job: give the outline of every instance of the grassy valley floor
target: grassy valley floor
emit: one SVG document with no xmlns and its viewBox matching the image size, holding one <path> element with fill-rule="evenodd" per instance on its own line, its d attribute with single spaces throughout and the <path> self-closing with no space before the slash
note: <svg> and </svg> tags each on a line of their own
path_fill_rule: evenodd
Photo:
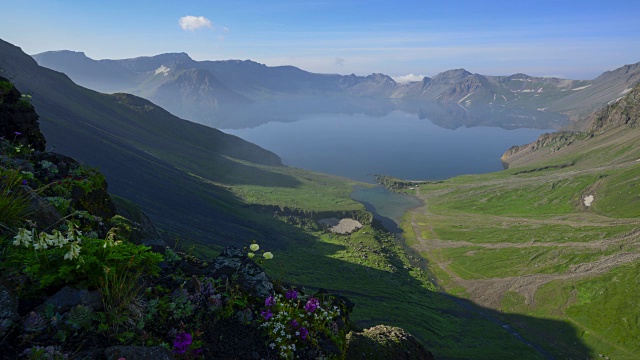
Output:
<svg viewBox="0 0 640 360">
<path fill-rule="evenodd" d="M 640 304 L 636 296 L 640 291 L 640 150 L 637 146 L 640 129 L 620 129 L 588 139 L 554 153 L 541 149 L 538 161 L 497 173 L 453 178 L 438 184 L 421 184 L 416 193 L 426 204 L 407 213 L 403 224 L 408 243 L 428 261 L 443 290 L 492 310 L 504 321 L 523 335 L 559 358 L 608 357 L 612 359 L 636 359 L 640 350 Z"/>
</svg>

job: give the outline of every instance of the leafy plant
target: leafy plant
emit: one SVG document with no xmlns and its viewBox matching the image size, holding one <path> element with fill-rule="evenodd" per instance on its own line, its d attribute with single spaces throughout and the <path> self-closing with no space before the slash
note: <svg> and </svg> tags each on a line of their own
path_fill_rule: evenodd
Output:
<svg viewBox="0 0 640 360">
<path fill-rule="evenodd" d="M 69 209 L 69 207 L 71 203 L 71 199 L 66 199 L 62 197 L 46 197 L 45 199 L 53 206 L 55 207 L 58 212 L 62 215 L 66 215 Z"/>
<path fill-rule="evenodd" d="M 93 308 L 80 304 L 71 309 L 67 315 L 66 323 L 70 325 L 75 329 L 88 328 L 91 324 L 93 317 Z"/>
<path fill-rule="evenodd" d="M 58 169 L 57 168 L 52 162 L 45 160 L 41 160 L 40 163 L 43 169 L 51 172 L 52 173 L 56 174 L 58 173 Z"/>
<path fill-rule="evenodd" d="M 39 284 L 40 288 L 72 282 L 80 282 L 91 287 L 99 287 L 104 280 L 104 274 L 109 272 L 113 269 L 129 269 L 130 271 L 157 275 L 159 270 L 157 265 L 162 259 L 162 255 L 150 252 L 148 247 L 143 246 L 117 240 L 114 233 L 110 232 L 104 240 L 91 237 L 83 236 L 81 232 L 73 222 L 68 220 L 65 231 L 55 230 L 50 234 L 43 232 L 38 234 L 35 229 L 29 230 L 21 228 L 14 238 L 14 247 L 10 255 L 10 262 L 23 267 L 23 271 Z"/>
<path fill-rule="evenodd" d="M 0 104 L 2 103 L 3 97 L 3 96 L 11 91 L 14 87 L 14 86 L 10 81 L 4 80 L 2 81 L 0 81 L 0 95 L 2 95 L 2 97 L 0 97 Z"/>
</svg>

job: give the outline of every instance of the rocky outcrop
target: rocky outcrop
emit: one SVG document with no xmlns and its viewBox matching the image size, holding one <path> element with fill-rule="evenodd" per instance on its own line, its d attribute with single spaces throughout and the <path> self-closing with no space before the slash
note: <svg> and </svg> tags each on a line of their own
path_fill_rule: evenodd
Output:
<svg viewBox="0 0 640 360">
<path fill-rule="evenodd" d="M 629 91 L 627 95 L 618 101 L 591 115 L 588 119 L 590 126 L 588 130 L 590 132 L 596 132 L 606 128 L 620 126 L 637 127 L 640 120 L 640 82 L 634 88 Z"/>
<path fill-rule="evenodd" d="M 347 335 L 347 342 L 346 359 L 387 360 L 434 360 L 433 355 L 412 336 L 400 328 L 389 326 L 379 325 L 360 332 L 352 332 Z"/>
<path fill-rule="evenodd" d="M 15 143 L 41 151 L 45 149 L 46 142 L 44 136 L 40 131 L 38 121 L 39 117 L 31 104 L 31 99 L 30 95 L 22 95 L 9 80 L 0 76 L 0 136 Z"/>
<path fill-rule="evenodd" d="M 265 298 L 272 294 L 274 290 L 273 284 L 262 268 L 249 258 L 241 249 L 234 247 L 229 247 L 224 249 L 220 255 L 215 260 L 208 269 L 214 278 L 224 277 L 229 279 L 233 278 L 237 278 L 238 283 L 249 293 L 260 298 Z"/>
<path fill-rule="evenodd" d="M 506 164 L 515 159 L 537 151 L 544 148 L 549 152 L 552 153 L 570 145 L 576 141 L 585 137 L 585 135 L 581 133 L 567 132 L 562 131 L 554 133 L 546 133 L 539 136 L 537 140 L 529 144 L 517 146 L 517 145 L 510 148 L 502 155 L 501 160 Z"/>
</svg>

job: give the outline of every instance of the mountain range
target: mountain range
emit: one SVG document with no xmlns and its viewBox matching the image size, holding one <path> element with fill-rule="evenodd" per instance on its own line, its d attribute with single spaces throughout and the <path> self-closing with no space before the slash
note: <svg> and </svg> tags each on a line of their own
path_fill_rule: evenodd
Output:
<svg viewBox="0 0 640 360">
<path fill-rule="evenodd" d="M 375 74 L 365 76 L 311 73 L 292 66 L 271 67 L 249 60 L 195 61 L 185 53 L 173 53 L 119 60 L 94 60 L 79 52 L 60 50 L 32 55 L 39 65 L 66 73 L 77 84 L 105 93 L 120 92 L 132 93 L 154 102 L 180 117 L 216 127 L 231 113 L 253 102 L 265 102 L 312 96 L 339 96 L 383 98 L 395 100 L 446 103 L 468 110 L 478 106 L 489 109 L 488 113 L 500 112 L 509 109 L 559 113 L 573 119 L 575 128 L 585 127 L 579 121 L 584 115 L 621 97 L 640 79 L 640 62 L 606 72 L 592 80 L 571 80 L 552 77 L 535 77 L 520 73 L 508 76 L 494 76 L 475 74 L 463 69 L 449 70 L 417 82 L 397 83 L 389 75 Z"/>
</svg>

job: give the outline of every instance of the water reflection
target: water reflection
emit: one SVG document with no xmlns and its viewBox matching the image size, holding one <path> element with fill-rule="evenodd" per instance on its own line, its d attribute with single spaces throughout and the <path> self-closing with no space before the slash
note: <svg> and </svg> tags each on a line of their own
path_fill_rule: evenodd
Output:
<svg viewBox="0 0 640 360">
<path fill-rule="evenodd" d="M 486 126 L 507 129 L 529 128 L 534 129 L 558 129 L 568 123 L 566 117 L 559 114 L 524 108 L 508 108 L 501 105 L 446 103 L 396 99 L 340 96 L 328 97 L 301 96 L 293 98 L 279 99 L 220 109 L 207 125 L 224 129 L 236 129 L 251 128 L 271 122 L 294 122 L 309 115 L 328 114 L 362 114 L 373 117 L 382 117 L 398 110 L 415 115 L 418 119 L 429 120 L 435 125 L 448 129 L 456 129 L 462 127 Z"/>
</svg>

